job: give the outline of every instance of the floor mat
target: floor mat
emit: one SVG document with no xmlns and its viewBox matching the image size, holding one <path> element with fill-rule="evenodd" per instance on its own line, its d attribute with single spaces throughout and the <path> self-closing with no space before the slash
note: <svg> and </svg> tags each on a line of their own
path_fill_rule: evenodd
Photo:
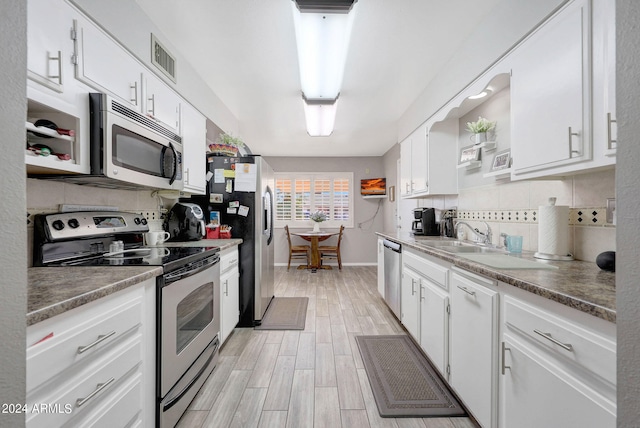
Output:
<svg viewBox="0 0 640 428">
<path fill-rule="evenodd" d="M 439 377 L 435 370 L 410 338 L 405 335 L 389 335 L 385 336 L 356 336 L 355 338 L 363 358 L 364 366 L 371 385 L 380 416 L 385 417 L 437 417 L 466 416 L 466 412 L 445 384 Z"/>
<path fill-rule="evenodd" d="M 271 302 L 262 320 L 261 324 L 254 328 L 258 330 L 304 330 L 305 324 L 308 301 L 308 297 L 276 297 Z"/>
</svg>

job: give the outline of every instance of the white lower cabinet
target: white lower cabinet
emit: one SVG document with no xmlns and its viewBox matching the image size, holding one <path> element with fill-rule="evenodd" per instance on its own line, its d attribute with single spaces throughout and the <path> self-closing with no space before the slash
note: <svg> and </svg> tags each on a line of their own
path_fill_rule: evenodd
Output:
<svg viewBox="0 0 640 428">
<path fill-rule="evenodd" d="M 239 322 L 239 272 L 238 263 L 239 259 L 238 246 L 222 251 L 221 260 L 220 295 L 220 312 L 221 316 L 220 329 L 220 342 L 222 345 Z"/>
<path fill-rule="evenodd" d="M 144 282 L 33 325 L 27 328 L 27 373 L 26 426 L 31 427 L 46 427 L 129 426 L 139 421 L 151 427 L 154 423 L 155 383 L 155 311 L 153 307 L 155 300 L 155 277 Z"/>
<path fill-rule="evenodd" d="M 616 345 L 615 338 L 568 320 L 563 317 L 511 296 L 505 296 L 504 329 L 502 349 L 501 404 L 501 427 L 594 427 L 603 428 L 616 426 L 615 384 L 616 380 Z"/>
<path fill-rule="evenodd" d="M 436 367 L 446 379 L 448 375 L 449 353 L 449 298 L 447 290 L 448 284 L 448 264 L 439 261 L 426 255 L 420 255 L 406 248 L 402 254 L 402 281 L 401 300 L 402 322 L 405 327 L 425 352 Z"/>
<path fill-rule="evenodd" d="M 451 276 L 450 371 L 449 382 L 468 409 L 483 427 L 497 427 L 498 379 L 498 331 L 499 295 L 494 281 L 454 268 Z"/>
</svg>

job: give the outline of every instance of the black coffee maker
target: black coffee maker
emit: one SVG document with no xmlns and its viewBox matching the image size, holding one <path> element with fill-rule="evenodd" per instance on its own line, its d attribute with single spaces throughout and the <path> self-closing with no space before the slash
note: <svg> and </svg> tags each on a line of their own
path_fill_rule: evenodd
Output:
<svg viewBox="0 0 640 428">
<path fill-rule="evenodd" d="M 435 210 L 434 208 L 417 208 L 413 210 L 414 216 L 414 220 L 412 224 L 412 232 L 414 235 L 429 236 L 440 236 L 439 226 L 436 221 Z"/>
</svg>

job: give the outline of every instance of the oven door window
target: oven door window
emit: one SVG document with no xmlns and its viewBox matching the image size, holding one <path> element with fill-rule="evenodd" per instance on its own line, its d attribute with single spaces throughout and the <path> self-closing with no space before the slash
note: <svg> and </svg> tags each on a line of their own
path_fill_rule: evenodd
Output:
<svg viewBox="0 0 640 428">
<path fill-rule="evenodd" d="M 133 170 L 147 175 L 169 178 L 173 177 L 175 166 L 175 151 L 171 148 L 159 143 L 114 124 L 112 127 L 112 164 L 131 170 Z"/>
<path fill-rule="evenodd" d="M 210 282 L 199 287 L 184 298 L 177 306 L 176 323 L 177 327 L 176 340 L 176 351 L 178 354 L 201 332 L 213 321 L 214 316 L 213 307 L 214 302 L 213 289 L 214 291 L 213 283 Z"/>
</svg>

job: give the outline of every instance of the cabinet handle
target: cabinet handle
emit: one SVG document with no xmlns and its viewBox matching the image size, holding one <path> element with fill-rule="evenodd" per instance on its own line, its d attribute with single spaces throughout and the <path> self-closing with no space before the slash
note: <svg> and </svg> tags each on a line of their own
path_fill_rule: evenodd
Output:
<svg viewBox="0 0 640 428">
<path fill-rule="evenodd" d="M 225 296 L 228 296 L 228 280 L 225 280 Z"/>
<path fill-rule="evenodd" d="M 138 92 L 137 81 L 136 81 L 132 84 L 134 85 L 130 85 L 130 89 L 132 89 L 134 94 L 134 98 L 130 99 L 130 100 L 133 104 L 137 106 L 138 104 Z"/>
<path fill-rule="evenodd" d="M 415 279 L 413 279 L 411 280 L 412 286 L 412 296 L 415 295 Z"/>
<path fill-rule="evenodd" d="M 421 285 L 423 284 L 420 281 L 420 299 L 421 301 L 425 300 L 424 294 L 423 292 L 425 287 Z"/>
<path fill-rule="evenodd" d="M 612 123 L 617 123 L 617 119 L 612 119 L 612 117 L 611 112 L 607 113 L 607 149 L 612 149 L 614 143 L 617 144 L 617 139 L 612 139 Z"/>
<path fill-rule="evenodd" d="M 502 375 L 505 375 L 506 371 L 506 369 L 511 369 L 511 367 L 505 365 L 505 355 L 507 350 L 511 351 L 509 350 L 511 349 L 506 347 L 506 344 L 503 340 L 502 345 L 501 353 L 502 359 L 502 366 L 501 371 Z"/>
<path fill-rule="evenodd" d="M 152 115 L 150 116 L 155 116 L 155 94 L 152 94 L 150 98 L 148 98 L 149 103 L 150 101 L 151 107 L 150 109 L 147 109 L 148 114 Z"/>
<path fill-rule="evenodd" d="M 578 156 L 582 155 L 581 154 L 579 150 L 573 150 L 573 137 L 575 136 L 579 136 L 579 132 L 574 132 L 572 131 L 572 127 L 568 127 L 569 150 L 569 157 L 572 158 L 574 154 Z"/>
<path fill-rule="evenodd" d="M 461 289 L 461 290 L 470 295 L 475 296 L 476 292 L 474 291 L 470 291 L 468 288 L 460 286 L 457 286 L 457 288 Z"/>
<path fill-rule="evenodd" d="M 59 84 L 61 85 L 63 84 L 62 79 L 62 62 L 61 51 L 58 51 L 58 53 L 57 57 L 52 57 L 50 53 L 48 53 L 48 60 L 51 61 L 57 61 L 58 66 L 57 67 L 57 75 L 49 75 L 48 77 L 52 79 L 57 79 Z"/>
<path fill-rule="evenodd" d="M 405 184 L 406 192 L 404 193 L 409 193 L 409 182 L 406 182 Z"/>
<path fill-rule="evenodd" d="M 111 331 L 111 332 L 104 335 L 99 335 L 97 339 L 97 340 L 90 344 L 85 346 L 78 347 L 77 354 L 81 354 L 85 352 L 103 342 L 112 336 L 117 332 L 115 331 Z"/>
<path fill-rule="evenodd" d="M 97 385 L 96 389 L 87 396 L 85 398 L 77 399 L 76 402 L 76 407 L 80 407 L 90 400 L 110 385 L 116 380 L 112 377 L 107 381 L 103 383 Z"/>
<path fill-rule="evenodd" d="M 540 331 L 536 329 L 534 329 L 534 333 L 535 333 L 541 336 L 555 344 L 559 346 L 568 351 L 573 351 L 573 348 L 571 344 L 566 344 L 559 341 L 551 336 L 551 333 L 545 333 Z"/>
</svg>

